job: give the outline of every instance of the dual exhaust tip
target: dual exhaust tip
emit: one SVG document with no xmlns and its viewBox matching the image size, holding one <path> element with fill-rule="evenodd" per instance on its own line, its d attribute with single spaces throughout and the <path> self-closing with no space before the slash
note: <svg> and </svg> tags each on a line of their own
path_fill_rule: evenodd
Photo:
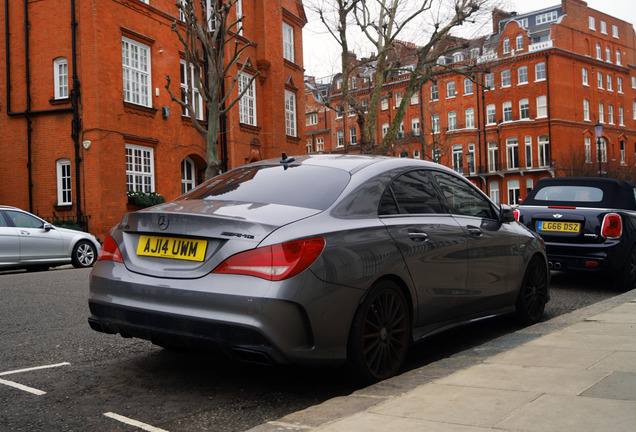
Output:
<svg viewBox="0 0 636 432">
<path fill-rule="evenodd" d="M 555 262 L 549 261 L 548 264 L 549 268 L 553 270 L 561 270 L 562 266 L 560 262 L 556 261 Z"/>
</svg>

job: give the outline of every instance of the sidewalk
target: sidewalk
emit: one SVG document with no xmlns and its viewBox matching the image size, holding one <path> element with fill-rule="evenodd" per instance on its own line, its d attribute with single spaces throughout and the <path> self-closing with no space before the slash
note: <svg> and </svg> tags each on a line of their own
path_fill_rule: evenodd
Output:
<svg viewBox="0 0 636 432">
<path fill-rule="evenodd" d="M 253 428 L 250 432 L 297 431 L 344 432 L 428 431 L 443 432 L 486 432 L 491 431 L 538 432 L 636 432 L 636 290 L 624 294 L 505 336 L 468 351 L 488 353 L 481 361 L 475 359 L 475 353 L 462 353 L 355 392 L 351 395 L 332 399 L 321 404 Z M 473 359 L 473 363 L 458 368 L 463 359 Z M 455 365 L 448 374 L 442 372 L 450 364 Z"/>
</svg>

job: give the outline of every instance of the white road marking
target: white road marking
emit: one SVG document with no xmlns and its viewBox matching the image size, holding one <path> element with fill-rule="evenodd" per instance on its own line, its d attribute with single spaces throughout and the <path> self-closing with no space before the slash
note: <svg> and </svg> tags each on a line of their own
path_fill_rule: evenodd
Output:
<svg viewBox="0 0 636 432">
<path fill-rule="evenodd" d="M 0 376 L 4 376 L 9 375 L 26 372 L 45 369 L 70 365 L 70 363 L 65 362 L 63 363 L 34 367 L 4 372 L 0 372 Z M 46 394 L 46 392 L 11 381 L 0 379 L 0 384 L 2 384 L 22 390 L 36 395 L 42 395 Z"/>
<path fill-rule="evenodd" d="M 22 390 L 36 395 L 41 395 L 46 394 L 46 392 L 17 383 L 11 381 L 0 379 L 0 384 L 2 384 Z"/>
<path fill-rule="evenodd" d="M 60 363 L 56 364 L 41 366 L 28 368 L 16 370 L 4 372 L 0 372 L 0 376 L 9 375 L 19 373 L 32 371 L 50 368 L 60 367 L 63 366 L 70 365 L 70 363 L 64 362 L 65 363 Z"/>
<path fill-rule="evenodd" d="M 126 424 L 137 427 L 143 430 L 150 432 L 168 432 L 168 431 L 146 424 L 112 412 L 107 412 L 109 413 L 104 413 L 104 416 L 108 417 Z"/>
</svg>

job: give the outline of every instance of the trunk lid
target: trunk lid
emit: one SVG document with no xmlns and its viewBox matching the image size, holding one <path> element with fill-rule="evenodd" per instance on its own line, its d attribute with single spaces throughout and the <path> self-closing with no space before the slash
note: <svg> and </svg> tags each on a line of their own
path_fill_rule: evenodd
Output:
<svg viewBox="0 0 636 432">
<path fill-rule="evenodd" d="M 156 277 L 175 278 L 197 278 L 209 273 L 226 258 L 239 252 L 254 248 L 273 231 L 280 227 L 301 219 L 317 214 L 320 210 L 283 205 L 214 200 L 181 200 L 163 204 L 144 210 L 124 215 L 120 224 L 113 233 L 113 237 L 119 246 L 126 268 L 134 272 Z"/>
</svg>

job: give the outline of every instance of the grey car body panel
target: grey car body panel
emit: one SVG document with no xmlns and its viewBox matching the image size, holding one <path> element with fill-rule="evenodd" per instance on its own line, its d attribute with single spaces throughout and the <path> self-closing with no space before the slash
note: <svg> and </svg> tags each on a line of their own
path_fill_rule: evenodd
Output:
<svg viewBox="0 0 636 432">
<path fill-rule="evenodd" d="M 397 175 L 412 169 L 433 169 L 453 173 L 449 169 L 427 162 L 384 157 L 326 155 L 296 157 L 295 165 L 325 165 L 347 170 L 352 177 L 337 200 L 328 209 L 320 210 L 259 203 L 241 203 L 218 200 L 187 200 L 183 198 L 126 216 L 111 232 L 121 251 L 125 264 L 99 260 L 92 271 L 89 303 L 145 313 L 231 325 L 256 331 L 269 341 L 272 347 L 257 346 L 219 339 L 219 343 L 232 349 L 273 350 L 272 358 L 302 364 L 340 364 L 346 359 L 348 337 L 353 315 L 370 287 L 380 279 L 389 278 L 402 287 L 412 308 L 412 339 L 419 339 L 444 329 L 487 317 L 512 312 L 526 265 L 534 254 L 545 255 L 538 237 L 515 222 L 502 223 L 491 219 L 457 217 L 450 214 L 378 217 L 378 205 L 383 192 Z M 274 282 L 250 276 L 214 274 L 209 273 L 222 261 L 238 252 L 297 239 L 321 236 L 325 241 L 324 251 L 308 269 L 290 279 Z M 206 239 L 208 248 L 204 263 L 136 256 L 139 234 Z M 106 330 L 153 340 L 175 332 L 93 315 L 91 321 Z M 430 236 L 427 241 L 412 240 L 408 230 L 426 231 Z M 167 229 L 159 230 L 159 216 L 167 218 Z M 469 225 L 481 229 L 481 235 L 475 237 L 468 229 Z M 279 163 L 269 160 L 254 165 Z"/>
</svg>

